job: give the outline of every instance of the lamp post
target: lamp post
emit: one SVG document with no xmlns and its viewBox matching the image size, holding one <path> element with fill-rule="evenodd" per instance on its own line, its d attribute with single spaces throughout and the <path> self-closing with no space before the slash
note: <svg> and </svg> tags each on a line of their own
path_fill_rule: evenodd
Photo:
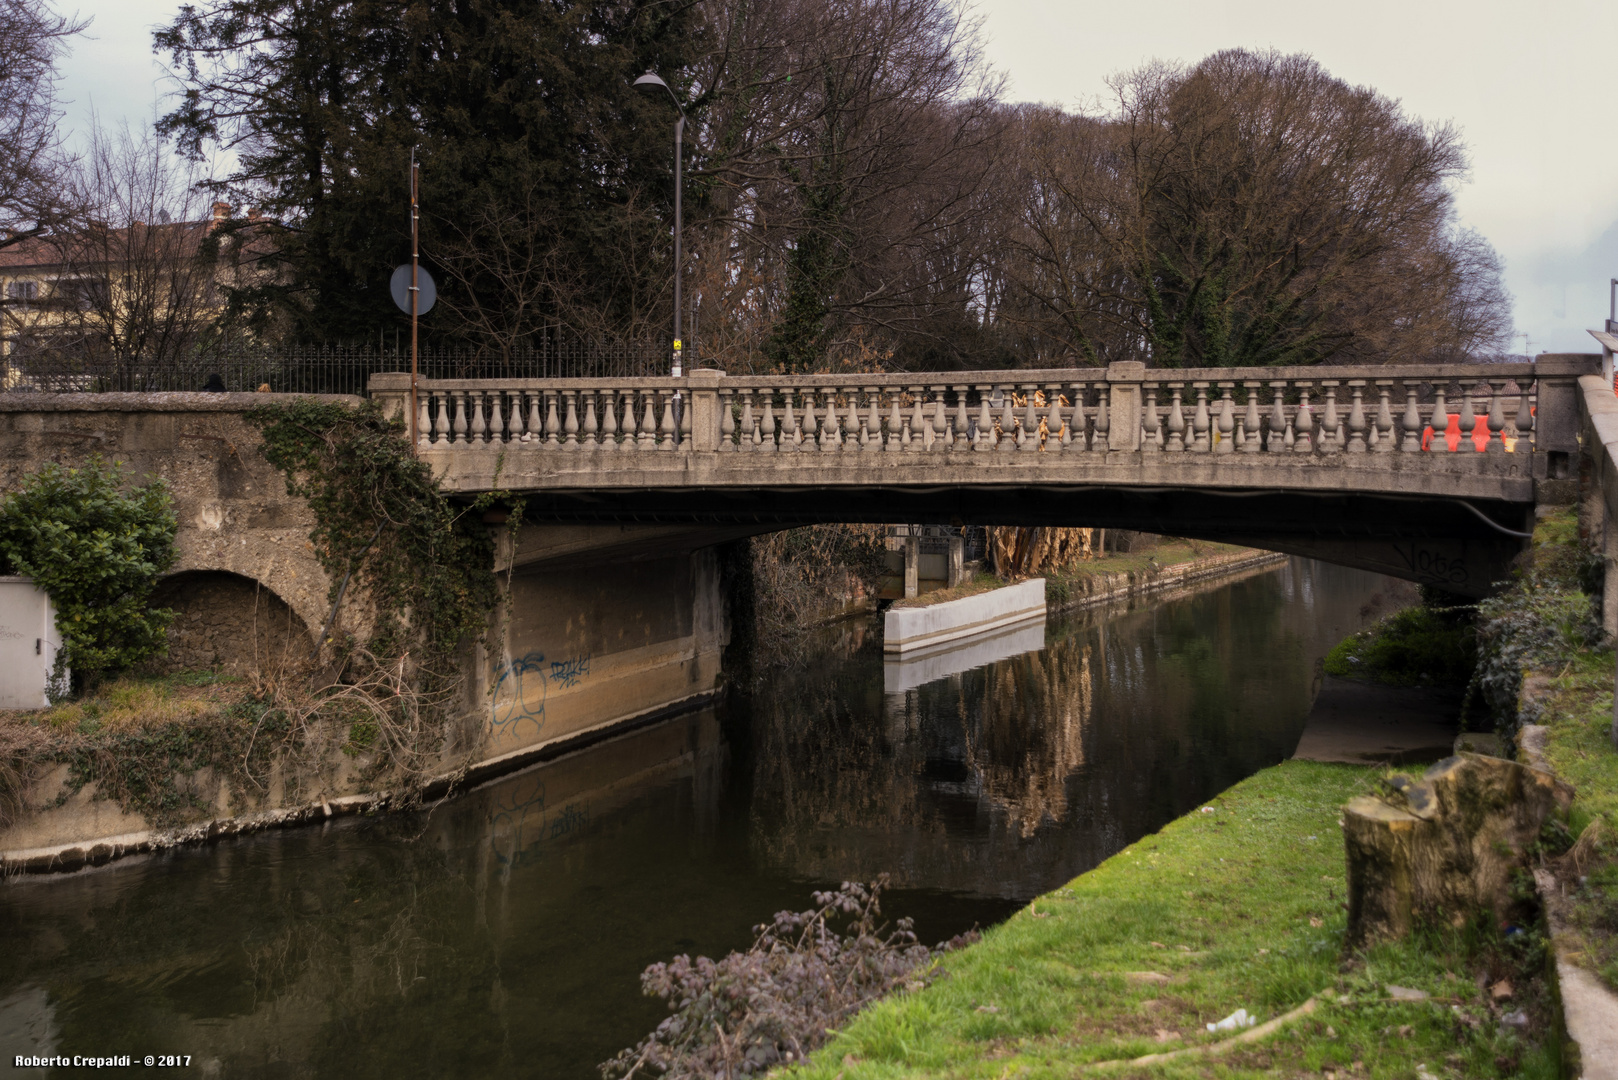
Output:
<svg viewBox="0 0 1618 1080">
<path fill-rule="evenodd" d="M 683 344 L 681 336 L 682 272 L 682 150 L 683 132 L 686 116 L 677 96 L 661 77 L 650 69 L 632 84 L 644 92 L 656 95 L 660 92 L 666 93 L 675 106 L 679 115 L 674 128 L 674 294 L 672 374 L 676 379 L 683 375 L 682 356 Z M 676 389 L 676 440 L 678 435 L 679 391 Z"/>
</svg>

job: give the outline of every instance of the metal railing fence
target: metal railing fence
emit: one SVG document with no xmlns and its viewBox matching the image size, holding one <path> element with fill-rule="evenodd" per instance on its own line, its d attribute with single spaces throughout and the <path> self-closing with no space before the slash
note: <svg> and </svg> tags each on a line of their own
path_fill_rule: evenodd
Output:
<svg viewBox="0 0 1618 1080">
<path fill-rule="evenodd" d="M 97 392 L 171 392 L 213 389 L 291 393 L 365 395 L 371 374 L 410 371 L 410 349 L 347 345 L 277 347 L 227 346 L 198 356 L 157 361 L 108 357 L 87 357 L 55 352 L 16 353 L 0 359 L 0 392 L 92 393 Z M 503 355 L 469 348 L 429 347 L 419 350 L 419 372 L 423 379 L 643 378 L 668 374 L 669 352 L 666 343 L 547 336 L 524 349 Z"/>
</svg>

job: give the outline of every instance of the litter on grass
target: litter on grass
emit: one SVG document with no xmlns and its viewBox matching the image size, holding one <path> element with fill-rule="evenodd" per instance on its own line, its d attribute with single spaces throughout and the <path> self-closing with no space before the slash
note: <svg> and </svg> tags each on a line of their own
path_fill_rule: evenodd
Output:
<svg viewBox="0 0 1618 1080">
<path fill-rule="evenodd" d="M 1249 1015 L 1245 1008 L 1238 1008 L 1235 1012 L 1216 1023 L 1210 1023 L 1205 1026 L 1209 1032 L 1232 1031 L 1256 1025 L 1256 1018 Z"/>
</svg>

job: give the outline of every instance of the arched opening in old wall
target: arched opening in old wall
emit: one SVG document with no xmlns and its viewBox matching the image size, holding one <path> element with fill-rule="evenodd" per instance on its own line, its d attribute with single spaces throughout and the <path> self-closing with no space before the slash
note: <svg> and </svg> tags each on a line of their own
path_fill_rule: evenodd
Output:
<svg viewBox="0 0 1618 1080">
<path fill-rule="evenodd" d="M 167 655 L 156 660 L 152 667 L 161 672 L 212 668 L 236 674 L 274 671 L 307 660 L 313 639 L 307 623 L 274 591 L 252 578 L 221 570 L 188 570 L 168 576 L 160 582 L 152 598 L 152 606 L 174 610 L 175 617 L 169 631 Z"/>
</svg>

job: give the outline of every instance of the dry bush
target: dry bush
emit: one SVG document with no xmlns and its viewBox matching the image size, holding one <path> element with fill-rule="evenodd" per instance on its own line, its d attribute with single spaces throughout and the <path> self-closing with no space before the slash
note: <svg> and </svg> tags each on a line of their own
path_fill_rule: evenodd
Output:
<svg viewBox="0 0 1618 1080">
<path fill-rule="evenodd" d="M 870 886 L 845 882 L 839 890 L 813 893 L 816 910 L 777 913 L 771 922 L 755 927 L 756 941 L 746 952 L 733 952 L 721 960 L 683 956 L 648 967 L 641 977 L 644 993 L 667 1000 L 673 1014 L 642 1042 L 600 1066 L 606 1080 L 626 1080 L 638 1076 L 659 1076 L 671 1079 L 757 1076 L 801 1058 L 825 1042 L 829 1031 L 863 1006 L 903 986 L 920 989 L 940 974 L 933 963 L 939 954 L 978 938 L 975 932 L 930 949 L 918 943 L 909 919 L 899 919 L 892 929 L 880 922 L 879 898 L 887 883 L 886 874 Z M 833 923 L 841 917 L 847 923 L 841 933 Z"/>
<path fill-rule="evenodd" d="M 1083 528 L 1013 527 L 990 527 L 987 531 L 987 555 L 991 566 L 996 574 L 1009 580 L 1031 577 L 1064 569 L 1093 556 L 1094 529 Z"/>
<path fill-rule="evenodd" d="M 750 554 L 755 606 L 755 639 L 766 650 L 785 645 L 803 631 L 840 616 L 849 602 L 874 592 L 877 580 L 885 571 L 885 526 L 860 524 L 828 524 L 786 530 L 750 540 Z"/>
</svg>

